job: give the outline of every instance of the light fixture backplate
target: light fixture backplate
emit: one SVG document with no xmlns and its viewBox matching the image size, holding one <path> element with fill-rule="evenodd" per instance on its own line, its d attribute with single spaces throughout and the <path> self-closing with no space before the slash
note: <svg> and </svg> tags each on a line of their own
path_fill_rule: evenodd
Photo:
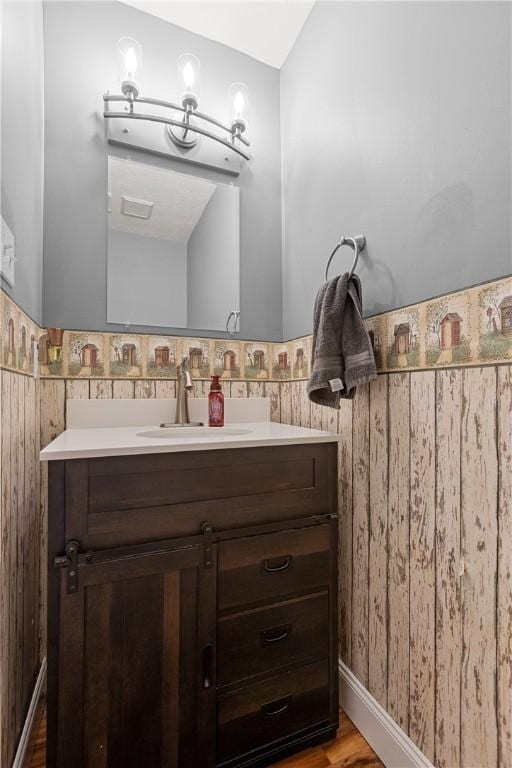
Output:
<svg viewBox="0 0 512 768">
<path fill-rule="evenodd" d="M 184 163 L 207 168 L 211 168 L 233 176 L 239 176 L 241 168 L 241 158 L 227 148 L 212 141 L 201 141 L 191 148 L 181 148 L 172 141 L 165 126 L 158 123 L 119 118 L 111 121 L 106 121 L 107 140 L 110 145 L 143 151 L 159 156 L 167 157 Z"/>
</svg>

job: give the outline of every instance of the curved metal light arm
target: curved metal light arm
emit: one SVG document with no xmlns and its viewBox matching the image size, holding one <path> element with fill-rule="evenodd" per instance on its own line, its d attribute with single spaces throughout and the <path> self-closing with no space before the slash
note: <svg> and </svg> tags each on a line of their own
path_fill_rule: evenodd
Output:
<svg viewBox="0 0 512 768">
<path fill-rule="evenodd" d="M 136 113 L 114 112 L 104 112 L 104 117 L 110 119 L 133 119 L 150 121 L 181 128 L 183 127 L 183 122 L 154 115 Z M 250 156 L 230 141 L 226 140 L 211 132 L 198 126 L 188 125 L 187 128 L 192 132 L 198 133 L 214 140 L 222 144 L 242 156 L 245 160 L 250 160 Z"/>
<path fill-rule="evenodd" d="M 112 102 L 116 103 L 121 102 L 130 105 L 130 112 L 117 113 L 108 111 L 103 112 L 105 118 L 114 118 L 143 119 L 177 127 L 183 127 L 182 123 L 171 119 L 157 116 L 139 114 L 133 111 L 133 104 L 146 104 L 160 107 L 174 111 L 179 111 L 209 123 L 225 131 L 232 138 L 231 142 L 192 124 L 187 126 L 189 130 L 204 135 L 217 141 L 232 149 L 246 159 L 251 159 L 233 143 L 235 137 L 230 127 L 202 112 L 195 110 L 191 112 L 181 105 L 164 100 L 147 97 L 137 97 L 130 99 L 123 95 L 117 95 L 106 93 L 103 97 L 105 103 Z M 238 133 L 235 138 L 246 146 L 250 146 L 250 142 Z"/>
</svg>

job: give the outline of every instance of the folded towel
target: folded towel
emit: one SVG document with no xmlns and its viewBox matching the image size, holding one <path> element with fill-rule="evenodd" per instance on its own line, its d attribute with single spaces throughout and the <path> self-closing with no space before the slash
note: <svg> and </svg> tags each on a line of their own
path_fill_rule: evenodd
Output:
<svg viewBox="0 0 512 768">
<path fill-rule="evenodd" d="M 321 405 L 339 409 L 340 398 L 353 398 L 357 386 L 376 378 L 376 368 L 373 348 L 362 318 L 361 285 L 358 276 L 346 274 L 335 278 L 321 286 L 315 302 L 311 375 L 308 384 L 308 392 L 310 400 Z"/>
</svg>

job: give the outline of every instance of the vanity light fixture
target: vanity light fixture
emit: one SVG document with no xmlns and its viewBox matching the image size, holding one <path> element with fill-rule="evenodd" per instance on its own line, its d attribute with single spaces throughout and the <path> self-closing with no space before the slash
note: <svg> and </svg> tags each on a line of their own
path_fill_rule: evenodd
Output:
<svg viewBox="0 0 512 768">
<path fill-rule="evenodd" d="M 249 95 L 247 86 L 242 83 L 234 83 L 229 87 L 230 124 L 228 125 L 205 113 L 199 111 L 200 83 L 200 61 L 193 53 L 185 53 L 179 56 L 177 62 L 179 83 L 181 87 L 181 105 L 160 99 L 141 96 L 142 78 L 142 46 L 131 37 L 122 37 L 118 42 L 118 65 L 121 94 L 117 95 L 105 93 L 103 98 L 105 104 L 104 119 L 134 119 L 160 123 L 166 126 L 168 136 L 175 145 L 183 149 L 195 147 L 201 135 L 222 144 L 249 161 L 250 156 L 245 148 L 251 146 L 244 135 L 248 127 Z M 158 113 L 136 112 L 137 105 L 147 105 L 158 108 Z M 109 104 L 123 102 L 126 108 L 122 111 L 110 111 Z M 209 130 L 209 124 L 224 132 L 223 135 Z"/>
</svg>

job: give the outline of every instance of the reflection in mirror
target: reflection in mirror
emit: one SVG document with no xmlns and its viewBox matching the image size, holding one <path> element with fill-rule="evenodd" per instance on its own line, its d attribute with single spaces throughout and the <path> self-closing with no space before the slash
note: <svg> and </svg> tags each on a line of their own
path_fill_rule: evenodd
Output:
<svg viewBox="0 0 512 768">
<path fill-rule="evenodd" d="M 173 171 L 166 167 L 108 156 L 108 200 L 107 319 L 110 323 L 219 331 L 224 331 L 229 314 L 239 310 L 239 191 L 236 187 Z"/>
</svg>

